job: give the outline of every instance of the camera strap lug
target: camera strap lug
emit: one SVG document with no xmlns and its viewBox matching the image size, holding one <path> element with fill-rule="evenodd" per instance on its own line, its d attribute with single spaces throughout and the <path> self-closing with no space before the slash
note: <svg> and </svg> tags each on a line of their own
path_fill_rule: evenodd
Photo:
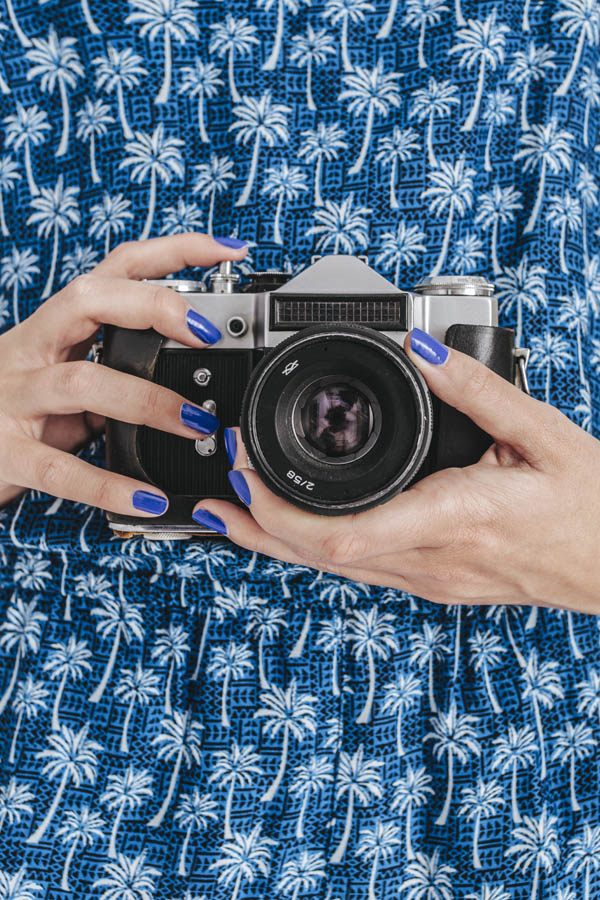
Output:
<svg viewBox="0 0 600 900">
<path fill-rule="evenodd" d="M 92 362 L 97 363 L 101 363 L 102 359 L 103 345 L 103 341 L 99 341 L 92 344 L 91 350 L 92 358 Z"/>
<path fill-rule="evenodd" d="M 531 395 L 530 389 L 527 376 L 527 369 L 530 353 L 530 348 L 513 348 L 513 357 L 515 365 L 514 374 L 514 384 L 527 394 Z"/>
</svg>

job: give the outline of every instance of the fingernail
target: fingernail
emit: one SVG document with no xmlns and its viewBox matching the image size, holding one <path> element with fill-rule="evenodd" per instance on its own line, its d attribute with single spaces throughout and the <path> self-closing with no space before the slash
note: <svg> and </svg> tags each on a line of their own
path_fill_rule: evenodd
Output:
<svg viewBox="0 0 600 900">
<path fill-rule="evenodd" d="M 209 344 L 213 344 L 222 338 L 222 334 L 218 328 L 205 317 L 198 313 L 193 309 L 189 309 L 186 316 L 186 322 L 188 327 L 196 337 Z"/>
<path fill-rule="evenodd" d="M 132 496 L 132 502 L 134 507 L 139 510 L 157 515 L 164 513 L 168 505 L 168 501 L 162 496 L 143 490 L 136 490 Z"/>
<path fill-rule="evenodd" d="M 218 517 L 214 515 L 207 510 L 200 508 L 192 513 L 192 518 L 199 524 L 222 534 L 227 534 L 227 528 L 224 522 Z"/>
<path fill-rule="evenodd" d="M 235 432 L 233 428 L 226 428 L 224 431 L 224 437 L 225 447 L 231 467 L 234 465 L 237 451 L 237 441 Z"/>
<path fill-rule="evenodd" d="M 249 488 L 245 478 L 239 470 L 233 470 L 228 473 L 228 477 L 232 487 L 240 500 L 247 506 L 250 506 L 251 502 L 251 497 Z"/>
<path fill-rule="evenodd" d="M 184 402 L 181 407 L 180 412 L 180 418 L 184 424 L 206 435 L 211 434 L 218 428 L 219 424 L 218 418 L 200 407 Z"/>
<path fill-rule="evenodd" d="M 411 349 L 428 362 L 435 365 L 442 365 L 446 362 L 449 353 L 449 349 L 426 332 L 414 327 L 411 334 Z"/>
<path fill-rule="evenodd" d="M 237 238 L 233 237 L 223 236 L 218 237 L 213 235 L 213 239 L 217 242 L 223 245 L 231 248 L 238 249 L 242 247 L 247 246 L 247 241 L 241 240 Z"/>
</svg>

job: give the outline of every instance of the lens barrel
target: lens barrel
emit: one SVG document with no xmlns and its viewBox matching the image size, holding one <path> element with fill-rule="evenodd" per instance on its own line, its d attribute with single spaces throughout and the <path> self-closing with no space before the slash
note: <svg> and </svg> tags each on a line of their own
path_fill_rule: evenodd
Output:
<svg viewBox="0 0 600 900">
<path fill-rule="evenodd" d="M 315 513 L 332 516 L 353 513 L 385 502 L 410 484 L 425 460 L 431 441 L 433 421 L 431 396 L 422 376 L 400 346 L 381 333 L 361 325 L 329 325 L 304 328 L 267 353 L 253 371 L 242 403 L 241 432 L 250 462 L 268 488 L 292 504 Z"/>
</svg>

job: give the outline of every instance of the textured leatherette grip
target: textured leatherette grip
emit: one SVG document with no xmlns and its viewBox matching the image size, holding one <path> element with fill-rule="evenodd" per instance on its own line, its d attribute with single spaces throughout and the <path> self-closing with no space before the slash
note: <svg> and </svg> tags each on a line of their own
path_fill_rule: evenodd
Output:
<svg viewBox="0 0 600 900">
<path fill-rule="evenodd" d="M 492 438 L 464 414 L 442 402 L 438 401 L 437 416 L 435 431 L 436 439 L 435 468 L 439 470 L 450 467 L 462 467 L 476 463 L 493 442 Z M 445 344 L 478 360 L 508 381 L 513 381 L 513 362 L 514 332 L 510 329 L 493 326 L 454 324 L 447 330 Z"/>
</svg>

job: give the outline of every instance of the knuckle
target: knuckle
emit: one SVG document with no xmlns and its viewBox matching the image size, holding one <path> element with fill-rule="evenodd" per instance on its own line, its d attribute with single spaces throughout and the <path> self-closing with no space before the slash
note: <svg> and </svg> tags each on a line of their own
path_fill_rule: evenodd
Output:
<svg viewBox="0 0 600 900">
<path fill-rule="evenodd" d="M 112 479 L 109 475 L 99 474 L 97 477 L 97 481 L 94 487 L 92 500 L 94 505 L 102 509 L 108 509 L 112 508 L 111 500 L 113 483 Z"/>
<path fill-rule="evenodd" d="M 151 383 L 144 388 L 141 399 L 148 423 L 154 423 L 165 415 L 165 399 L 163 389 Z"/>
<path fill-rule="evenodd" d="M 497 376 L 492 371 L 482 364 L 475 365 L 466 376 L 464 386 L 465 390 L 472 399 L 485 398 L 489 403 L 499 392 L 496 380 Z"/>
<path fill-rule="evenodd" d="M 324 539 L 322 546 L 324 557 L 328 562 L 339 565 L 348 565 L 364 558 L 368 551 L 368 542 L 364 535 L 357 532 L 354 526 L 343 530 L 336 531 Z"/>
<path fill-rule="evenodd" d="M 175 291 L 169 288 L 161 286 L 154 286 L 151 300 L 155 315 L 155 321 L 161 321 L 174 310 L 174 304 L 180 303 L 180 298 Z"/>
<path fill-rule="evenodd" d="M 96 285 L 96 278 L 90 274 L 81 274 L 71 281 L 67 287 L 67 297 L 70 302 L 80 303 L 90 297 L 94 290 Z"/>
<path fill-rule="evenodd" d="M 131 240 L 133 241 L 124 241 L 112 249 L 107 258 L 113 260 L 121 261 L 130 258 L 135 252 L 141 241 Z"/>
<path fill-rule="evenodd" d="M 95 373 L 92 363 L 84 360 L 65 363 L 57 366 L 58 372 L 58 388 L 61 393 L 71 396 L 82 396 L 89 395 L 91 391 Z"/>
<path fill-rule="evenodd" d="M 53 496 L 57 496 L 61 494 L 68 479 L 69 467 L 70 460 L 57 455 L 50 455 L 39 462 L 37 466 L 36 478 L 41 490 Z"/>
</svg>

